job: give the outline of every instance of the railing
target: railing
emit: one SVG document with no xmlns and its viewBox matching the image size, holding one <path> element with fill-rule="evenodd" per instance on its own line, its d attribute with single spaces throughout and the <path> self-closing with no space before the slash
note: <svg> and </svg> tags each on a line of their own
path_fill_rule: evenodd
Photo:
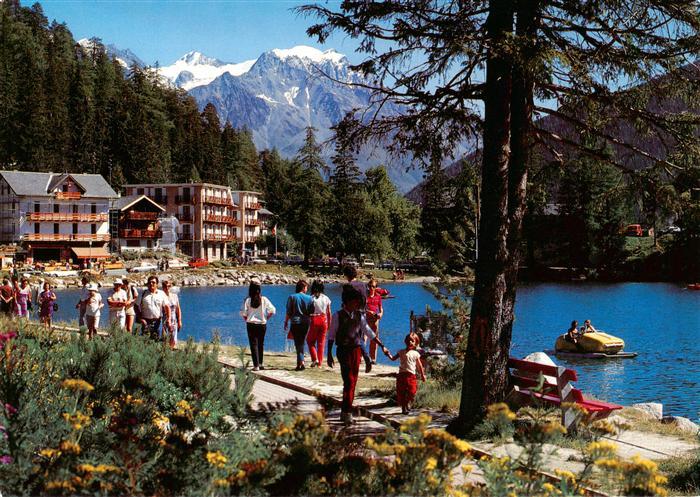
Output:
<svg viewBox="0 0 700 497">
<path fill-rule="evenodd" d="M 204 235 L 204 239 L 207 241 L 220 241 L 224 242 L 233 241 L 234 239 L 234 235 L 225 234 L 221 234 L 209 233 Z"/>
<path fill-rule="evenodd" d="M 60 191 L 55 193 L 55 198 L 59 200 L 77 200 L 81 198 L 81 193 L 79 192 L 64 192 Z"/>
<path fill-rule="evenodd" d="M 65 222 L 104 222 L 108 221 L 108 214 L 104 213 L 99 214 L 93 213 L 41 213 L 33 212 L 27 214 L 27 221 L 37 221 L 42 222 L 42 221 Z"/>
<path fill-rule="evenodd" d="M 42 234 L 30 233 L 22 236 L 22 239 L 26 241 L 110 241 L 110 234 Z"/>
<path fill-rule="evenodd" d="M 232 225 L 237 225 L 238 223 L 234 217 L 230 216 L 226 216 L 211 214 L 206 214 L 204 218 L 206 222 L 222 223 Z"/>
<path fill-rule="evenodd" d="M 262 208 L 261 204 L 256 202 L 252 202 L 250 203 L 246 203 L 245 208 L 251 210 L 258 210 Z"/>
<path fill-rule="evenodd" d="M 259 226 L 261 225 L 261 221 L 257 219 L 246 219 L 245 222 L 246 225 L 255 226 Z"/>
<path fill-rule="evenodd" d="M 186 197 L 182 195 L 176 195 L 175 200 L 176 204 L 192 204 L 196 203 L 194 198 L 195 197 L 191 195 Z"/>
<path fill-rule="evenodd" d="M 232 206 L 233 204 L 232 200 L 228 197 L 220 197 L 212 195 L 203 195 L 202 198 L 203 202 L 211 204 L 220 205 Z"/>
<path fill-rule="evenodd" d="M 120 238 L 161 238 L 162 234 L 161 230 L 153 230 L 131 229 L 120 229 L 119 234 Z"/>
<path fill-rule="evenodd" d="M 148 212 L 130 211 L 126 213 L 129 220 L 141 220 L 154 221 L 158 219 L 159 214 L 155 212 Z"/>
</svg>

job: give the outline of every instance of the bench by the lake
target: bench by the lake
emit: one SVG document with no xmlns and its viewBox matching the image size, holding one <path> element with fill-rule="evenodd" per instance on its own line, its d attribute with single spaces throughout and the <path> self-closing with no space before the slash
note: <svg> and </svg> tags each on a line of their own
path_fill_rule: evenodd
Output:
<svg viewBox="0 0 700 497">
<path fill-rule="evenodd" d="M 514 358 L 510 358 L 508 364 L 511 374 L 511 382 L 515 391 L 520 397 L 529 402 L 539 402 L 562 406 L 562 425 L 568 430 L 576 420 L 577 415 L 574 409 L 561 405 L 567 403 L 576 404 L 588 411 L 590 420 L 606 418 L 612 411 L 623 408 L 619 405 L 587 399 L 585 399 L 581 390 L 575 388 L 571 383 L 577 380 L 577 374 L 575 370 L 565 368 L 561 366 L 552 366 Z M 540 388 L 541 379 L 539 378 L 540 374 L 545 378 Z"/>
</svg>

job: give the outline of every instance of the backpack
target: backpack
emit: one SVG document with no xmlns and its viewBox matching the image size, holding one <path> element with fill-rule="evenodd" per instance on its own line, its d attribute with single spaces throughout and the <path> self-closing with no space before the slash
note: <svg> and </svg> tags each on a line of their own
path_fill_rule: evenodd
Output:
<svg viewBox="0 0 700 497">
<path fill-rule="evenodd" d="M 338 328 L 336 334 L 336 342 L 337 346 L 350 348 L 360 346 L 363 338 L 363 334 L 361 324 L 361 315 L 358 311 L 349 316 L 345 311 L 339 311 L 336 315 L 338 322 Z"/>
</svg>

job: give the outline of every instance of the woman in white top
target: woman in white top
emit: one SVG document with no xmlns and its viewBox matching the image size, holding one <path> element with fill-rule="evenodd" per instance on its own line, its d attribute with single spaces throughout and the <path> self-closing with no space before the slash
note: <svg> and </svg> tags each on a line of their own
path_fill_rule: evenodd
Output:
<svg viewBox="0 0 700 497">
<path fill-rule="evenodd" d="M 168 298 L 168 305 L 170 309 L 169 336 L 169 344 L 171 349 L 174 350 L 177 344 L 178 338 L 178 332 L 182 327 L 182 320 L 181 309 L 178 295 L 172 290 L 172 282 L 168 280 L 164 280 L 162 283 L 162 289 Z"/>
<path fill-rule="evenodd" d="M 123 288 L 123 281 L 120 279 L 116 279 L 113 284 L 114 289 L 112 295 L 108 299 L 110 324 L 113 326 L 118 326 L 122 331 L 125 327 L 126 317 L 125 307 L 128 299 L 126 293 Z"/>
<path fill-rule="evenodd" d="M 253 364 L 253 372 L 264 369 L 263 361 L 264 341 L 266 330 L 267 321 L 276 313 L 276 309 L 268 299 L 261 295 L 261 284 L 256 282 L 251 282 L 249 289 L 249 297 L 245 300 L 241 309 L 240 314 L 246 322 L 247 331 Z"/>
<path fill-rule="evenodd" d="M 88 338 L 93 338 L 99 325 L 99 321 L 102 308 L 104 305 L 96 283 L 90 283 L 87 287 L 90 296 L 87 301 L 85 318 L 88 329 Z"/>
<path fill-rule="evenodd" d="M 331 301 L 324 293 L 324 284 L 316 279 L 312 284 L 311 291 L 314 307 L 314 311 L 311 317 L 309 329 L 307 336 L 307 342 L 312 360 L 311 367 L 320 367 L 323 361 L 324 346 L 326 339 L 327 332 L 331 322 Z"/>
</svg>

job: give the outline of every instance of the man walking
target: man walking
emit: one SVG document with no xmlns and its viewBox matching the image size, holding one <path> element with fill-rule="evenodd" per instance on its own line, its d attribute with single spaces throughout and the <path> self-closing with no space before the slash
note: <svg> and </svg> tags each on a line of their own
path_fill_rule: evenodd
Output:
<svg viewBox="0 0 700 497">
<path fill-rule="evenodd" d="M 366 339 L 376 342 L 387 355 L 388 350 L 369 327 L 365 318 L 365 313 L 360 311 L 363 301 L 362 294 L 350 285 L 344 285 L 342 295 L 342 308 L 333 315 L 328 336 L 328 351 L 327 360 L 329 367 L 333 368 L 334 362 L 332 350 L 335 342 L 337 346 L 336 354 L 340 366 L 343 383 L 343 397 L 341 411 L 341 421 L 347 425 L 353 423 L 352 412 L 355 390 L 362 358 L 362 345 Z"/>
<path fill-rule="evenodd" d="M 142 327 L 142 334 L 146 334 L 154 340 L 160 339 L 160 332 L 161 322 L 165 331 L 167 331 L 170 320 L 170 313 L 169 300 L 166 294 L 158 288 L 158 278 L 155 276 L 149 276 L 146 289 L 142 294 L 135 307 Z M 167 335 L 163 332 L 163 336 Z"/>
</svg>

